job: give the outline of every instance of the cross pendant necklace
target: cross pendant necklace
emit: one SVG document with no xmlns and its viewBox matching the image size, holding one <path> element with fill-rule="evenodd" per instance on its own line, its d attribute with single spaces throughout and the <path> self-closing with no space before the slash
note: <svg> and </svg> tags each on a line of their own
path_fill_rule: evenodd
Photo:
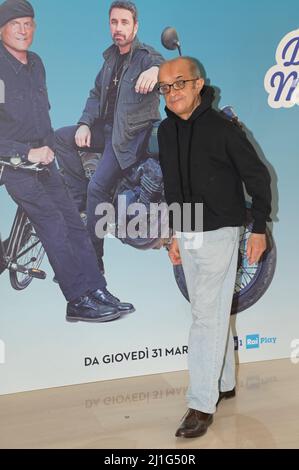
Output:
<svg viewBox="0 0 299 470">
<path fill-rule="evenodd" d="M 121 76 L 121 71 L 123 67 L 123 61 L 124 60 L 120 59 L 120 66 L 119 63 L 119 57 L 116 62 L 116 67 L 115 76 L 113 80 L 112 80 L 114 84 L 115 87 L 118 86 L 118 82 L 121 80 L 118 77 L 119 73 Z"/>
</svg>

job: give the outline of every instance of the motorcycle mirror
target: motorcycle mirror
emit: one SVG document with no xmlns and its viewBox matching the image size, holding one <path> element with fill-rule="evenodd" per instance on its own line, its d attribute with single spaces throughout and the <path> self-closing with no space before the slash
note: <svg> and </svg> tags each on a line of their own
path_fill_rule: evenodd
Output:
<svg viewBox="0 0 299 470">
<path fill-rule="evenodd" d="M 163 31 L 161 36 L 161 40 L 162 44 L 165 48 L 169 50 L 173 50 L 178 49 L 180 56 L 182 55 L 180 42 L 179 39 L 177 32 L 173 27 L 166 27 Z"/>
</svg>

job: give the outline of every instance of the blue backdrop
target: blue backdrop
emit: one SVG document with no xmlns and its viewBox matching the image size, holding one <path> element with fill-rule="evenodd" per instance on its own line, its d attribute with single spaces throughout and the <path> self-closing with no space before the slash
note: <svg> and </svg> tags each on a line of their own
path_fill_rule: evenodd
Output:
<svg viewBox="0 0 299 470">
<path fill-rule="evenodd" d="M 283 3 L 276 0 L 215 0 L 208 2 L 189 0 L 144 1 L 136 0 L 140 15 L 139 39 L 161 51 L 166 58 L 173 58 L 177 53 L 163 50 L 160 41 L 161 31 L 170 24 L 178 30 L 184 54 L 197 57 L 204 65 L 209 82 L 221 90 L 219 106 L 231 104 L 248 129 L 253 142 L 272 173 L 274 202 L 273 213 L 273 231 L 278 251 L 278 264 L 272 285 L 258 303 L 235 318 L 236 331 L 240 338 L 253 333 L 277 337 L 276 344 L 253 351 L 241 348 L 239 355 L 241 361 L 259 360 L 289 356 L 291 339 L 299 336 L 297 285 L 298 245 L 298 174 L 299 170 L 298 133 L 299 107 L 274 109 L 269 106 L 267 93 L 264 87 L 264 78 L 268 70 L 276 63 L 275 54 L 278 44 L 286 34 L 298 28 L 299 8 L 298 0 L 287 0 Z M 110 288 L 123 298 L 136 304 L 137 312 L 124 320 L 108 325 L 86 325 L 70 326 L 64 322 L 65 302 L 56 285 L 52 283 L 51 269 L 45 264 L 50 276 L 43 282 L 35 281 L 25 292 L 17 293 L 10 287 L 7 274 L 2 275 L 0 281 L 1 314 L 0 319 L 0 339 L 5 344 L 6 362 L 0 366 L 0 393 L 148 373 L 180 369 L 187 365 L 183 356 L 90 368 L 84 367 L 84 358 L 114 352 L 135 350 L 146 347 L 156 347 L 186 344 L 190 322 L 189 306 L 176 288 L 171 267 L 165 252 L 139 252 L 113 240 L 108 240 L 105 261 L 109 268 L 108 277 Z M 31 1 L 36 9 L 37 31 L 32 49 L 41 55 L 46 66 L 49 96 L 52 106 L 51 114 L 54 128 L 75 123 L 80 115 L 90 88 L 103 61 L 101 52 L 111 44 L 108 22 L 109 0 L 75 0 L 63 2 L 57 0 Z M 0 191 L 1 216 L 0 232 L 7 236 L 14 212 L 14 205 L 2 187 Z"/>
</svg>

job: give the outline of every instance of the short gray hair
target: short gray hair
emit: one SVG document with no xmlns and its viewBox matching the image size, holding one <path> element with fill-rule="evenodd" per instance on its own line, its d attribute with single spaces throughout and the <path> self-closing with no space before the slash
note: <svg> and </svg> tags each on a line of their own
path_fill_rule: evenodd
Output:
<svg viewBox="0 0 299 470">
<path fill-rule="evenodd" d="M 184 61 L 188 63 L 192 76 L 195 78 L 195 77 L 202 78 L 203 75 L 201 71 L 202 67 L 200 62 L 196 59 L 192 57 L 188 56 L 181 56 L 170 60 L 168 60 L 164 62 L 160 65 L 160 71 L 165 65 L 170 64 L 179 61 Z"/>
<path fill-rule="evenodd" d="M 199 62 L 197 59 L 189 56 L 182 56 L 181 58 L 189 63 L 191 74 L 195 77 L 201 77 L 200 63 Z"/>
</svg>

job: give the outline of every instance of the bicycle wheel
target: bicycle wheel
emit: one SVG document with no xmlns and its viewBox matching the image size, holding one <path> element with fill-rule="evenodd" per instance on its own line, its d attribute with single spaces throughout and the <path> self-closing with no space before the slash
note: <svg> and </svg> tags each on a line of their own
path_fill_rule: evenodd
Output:
<svg viewBox="0 0 299 470">
<path fill-rule="evenodd" d="M 16 290 L 23 290 L 30 284 L 33 278 L 28 274 L 20 272 L 15 269 L 15 265 L 19 265 L 28 269 L 38 269 L 42 262 L 45 252 L 43 247 L 34 229 L 26 214 L 19 208 L 17 212 L 11 234 L 9 240 L 10 240 L 8 250 L 11 261 L 10 276 L 10 280 L 12 287 Z"/>
</svg>

